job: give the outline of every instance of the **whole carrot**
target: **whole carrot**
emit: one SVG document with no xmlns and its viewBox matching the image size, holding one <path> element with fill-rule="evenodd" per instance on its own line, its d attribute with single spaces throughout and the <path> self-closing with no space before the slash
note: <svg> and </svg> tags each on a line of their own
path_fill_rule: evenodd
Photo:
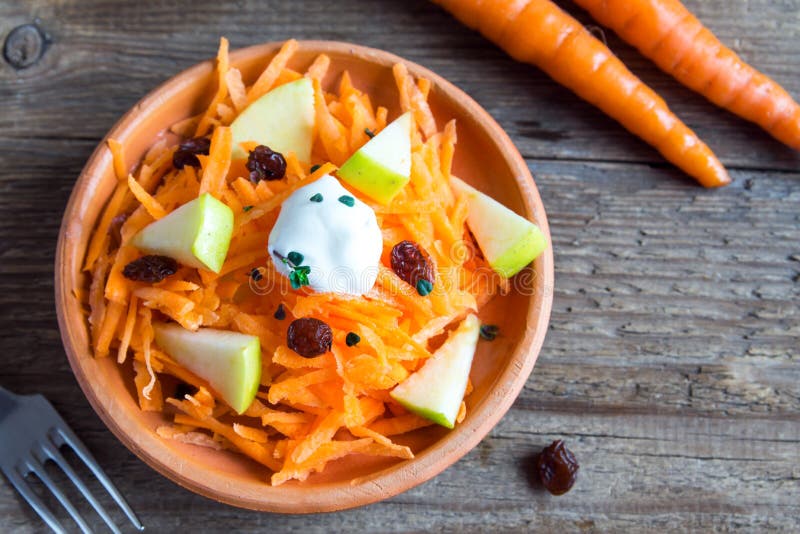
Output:
<svg viewBox="0 0 800 534">
<path fill-rule="evenodd" d="M 612 29 L 665 71 L 693 90 L 703 95 L 715 104 L 759 125 L 777 139 L 791 147 L 800 150 L 800 106 L 781 86 L 740 59 L 733 51 L 726 47 L 678 0 L 575 0 L 577 4 L 587 9 L 598 22 Z"/>
<path fill-rule="evenodd" d="M 432 0 L 452 13 L 465 24 L 480 31 L 516 59 L 536 65 L 557 81 L 619 122 L 627 129 L 653 146 L 667 159 L 707 187 L 716 187 L 728 184 L 730 179 L 725 169 L 707 146 L 671 112 L 664 101 L 627 69 L 621 61 L 601 42 L 595 38 L 577 21 L 548 0 Z"/>
</svg>

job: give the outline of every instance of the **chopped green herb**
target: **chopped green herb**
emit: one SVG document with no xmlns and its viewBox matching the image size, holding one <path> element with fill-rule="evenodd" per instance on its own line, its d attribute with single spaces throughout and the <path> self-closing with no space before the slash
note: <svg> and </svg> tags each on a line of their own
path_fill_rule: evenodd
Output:
<svg viewBox="0 0 800 534">
<path fill-rule="evenodd" d="M 338 198 L 338 201 L 350 207 L 354 207 L 354 198 L 351 196 L 347 195 L 343 195 Z"/>
<path fill-rule="evenodd" d="M 322 202 L 323 200 L 323 195 L 319 193 L 316 193 L 316 194 L 311 197 L 310 196 L 310 201 L 315 202 Z"/>
<path fill-rule="evenodd" d="M 351 347 L 357 345 L 361 340 L 360 336 L 357 334 L 353 332 L 349 332 L 346 336 L 345 342 L 346 341 L 346 346 Z"/>
<path fill-rule="evenodd" d="M 292 289 L 298 289 L 304 286 L 309 285 L 308 274 L 310 271 L 310 267 L 301 267 L 301 268 L 294 270 L 290 273 L 289 278 L 291 285 Z"/>
<path fill-rule="evenodd" d="M 364 131 L 364 132 L 367 136 L 371 138 L 375 137 L 376 134 L 371 130 L 369 128 L 365 128 Z"/>
<path fill-rule="evenodd" d="M 287 256 L 287 260 L 296 267 L 300 266 L 303 263 L 304 257 L 301 253 L 294 251 L 290 251 Z"/>
<path fill-rule="evenodd" d="M 312 174 L 318 170 L 321 166 L 322 165 L 313 165 L 310 169 L 310 171 Z"/>
<path fill-rule="evenodd" d="M 277 308 L 273 316 L 277 320 L 283 321 L 286 317 L 286 313 L 282 303 L 280 303 Z"/>
<path fill-rule="evenodd" d="M 429 281 L 425 279 L 420 279 L 417 283 L 416 287 L 418 294 L 422 296 L 426 296 L 432 292 L 433 288 L 433 284 Z"/>
<path fill-rule="evenodd" d="M 243 209 L 244 212 L 248 212 L 253 209 L 254 206 L 252 205 L 246 205 L 248 206 L 244 206 Z"/>
<path fill-rule="evenodd" d="M 260 281 L 263 277 L 263 276 L 259 268 L 255 268 L 253 269 L 252 269 L 250 274 L 251 278 L 255 281 Z"/>
<path fill-rule="evenodd" d="M 480 337 L 488 341 L 492 341 L 496 338 L 499 333 L 499 326 L 490 324 L 485 324 L 480 326 Z"/>
<path fill-rule="evenodd" d="M 273 250 L 273 254 L 280 259 L 282 263 L 289 266 L 292 270 L 289 274 L 289 280 L 293 289 L 298 289 L 303 286 L 309 285 L 308 275 L 310 272 L 310 267 L 298 265 L 304 260 L 303 254 L 293 251 L 291 252 L 285 257 L 275 250 Z"/>
</svg>

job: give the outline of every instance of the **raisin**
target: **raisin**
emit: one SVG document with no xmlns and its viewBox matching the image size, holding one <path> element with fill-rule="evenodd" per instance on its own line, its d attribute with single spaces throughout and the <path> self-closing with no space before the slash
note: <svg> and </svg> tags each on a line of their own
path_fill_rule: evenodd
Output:
<svg viewBox="0 0 800 534">
<path fill-rule="evenodd" d="M 425 294 L 429 293 L 435 280 L 434 266 L 427 252 L 414 242 L 406 240 L 398 243 L 392 249 L 390 258 L 392 270 L 402 279 L 418 290 L 421 294 L 425 292 Z M 427 282 L 420 284 L 423 280 Z M 426 291 L 420 291 L 421 288 Z"/>
<path fill-rule="evenodd" d="M 329 325 L 319 319 L 306 317 L 294 320 L 289 326 L 287 334 L 287 343 L 288 347 L 304 357 L 312 357 L 320 355 L 330 350 L 333 339 L 333 334 Z"/>
<path fill-rule="evenodd" d="M 567 448 L 562 440 L 556 440 L 539 454 L 536 460 L 536 470 L 543 485 L 552 495 L 560 495 L 569 491 L 576 481 L 579 465 L 573 453 Z"/>
<path fill-rule="evenodd" d="M 273 316 L 276 320 L 280 320 L 281 321 L 285 319 L 286 317 L 286 312 L 284 308 L 282 303 L 279 303 L 279 304 Z"/>
<path fill-rule="evenodd" d="M 252 182 L 256 183 L 262 180 L 277 180 L 285 177 L 286 167 L 286 162 L 282 154 L 274 151 L 264 145 L 260 145 L 250 152 L 246 166 L 250 173 L 249 177 Z"/>
<path fill-rule="evenodd" d="M 155 255 L 146 255 L 127 264 L 123 270 L 123 275 L 127 278 L 135 281 L 148 282 L 152 283 L 159 282 L 168 276 L 175 274 L 178 269 L 178 264 L 176 260 L 167 256 Z"/>
<path fill-rule="evenodd" d="M 194 167 L 200 167 L 200 162 L 197 155 L 208 155 L 210 150 L 210 139 L 203 137 L 197 137 L 182 142 L 173 154 L 173 166 L 177 169 L 181 169 L 187 165 Z"/>
</svg>

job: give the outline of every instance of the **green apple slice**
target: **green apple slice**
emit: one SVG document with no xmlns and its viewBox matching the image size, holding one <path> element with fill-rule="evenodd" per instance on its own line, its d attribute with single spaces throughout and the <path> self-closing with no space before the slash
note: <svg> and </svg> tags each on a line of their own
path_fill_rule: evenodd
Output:
<svg viewBox="0 0 800 534">
<path fill-rule="evenodd" d="M 451 185 L 459 194 L 466 195 L 468 203 L 468 224 L 480 248 L 492 269 L 502 276 L 509 278 L 517 273 L 537 257 L 547 247 L 547 239 L 537 225 L 514 212 L 487 195 L 475 189 L 456 177 L 451 177 Z"/>
<path fill-rule="evenodd" d="M 227 254 L 233 230 L 234 215 L 229 207 L 207 192 L 144 228 L 133 238 L 132 245 L 148 253 L 166 255 L 187 266 L 209 270 L 218 273 L 222 267 Z"/>
<path fill-rule="evenodd" d="M 237 413 L 242 414 L 249 406 L 257 394 L 261 373 L 261 350 L 259 337 L 229 331 L 210 329 L 201 329 L 197 331 L 189 331 L 176 324 L 153 323 L 155 343 L 178 363 L 207 382 Z"/>
<path fill-rule="evenodd" d="M 340 178 L 361 192 L 380 203 L 388 204 L 392 199 L 409 181 L 411 166 L 411 113 L 405 113 L 396 119 L 354 153 L 342 166 L 337 173 Z"/>
<path fill-rule="evenodd" d="M 470 314 L 423 366 L 396 387 L 389 395 L 409 410 L 423 417 L 448 428 L 453 428 L 466 387 L 472 362 L 479 336 L 480 322 L 474 314 Z"/>
<path fill-rule="evenodd" d="M 310 79 L 305 77 L 280 86 L 270 91 L 250 104 L 231 124 L 233 147 L 232 158 L 237 159 L 247 158 L 248 154 L 241 148 L 240 143 L 248 141 L 254 141 L 282 154 L 292 151 L 301 162 L 309 162 L 311 158 L 312 138 L 315 116 L 313 84 Z"/>
</svg>

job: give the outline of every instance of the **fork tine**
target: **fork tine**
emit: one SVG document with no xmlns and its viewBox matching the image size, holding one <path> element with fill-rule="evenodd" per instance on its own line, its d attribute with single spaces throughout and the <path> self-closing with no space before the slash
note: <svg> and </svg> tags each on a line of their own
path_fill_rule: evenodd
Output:
<svg viewBox="0 0 800 534">
<path fill-rule="evenodd" d="M 114 534 L 121 534 L 120 530 L 111 518 L 105 508 L 96 499 L 77 474 L 53 444 L 47 442 L 42 444 L 42 448 L 47 457 L 57 464 L 78 489 L 84 497 L 88 500 L 95 510 L 103 519 L 107 525 Z"/>
<path fill-rule="evenodd" d="M 12 468 L 5 472 L 6 476 L 15 488 L 52 530 L 58 534 L 66 534 L 66 530 L 48 508 L 30 487 L 25 479 L 17 470 Z"/>
<path fill-rule="evenodd" d="M 124 512 L 133 525 L 140 531 L 144 530 L 144 527 L 126 501 L 107 476 L 102 470 L 89 452 L 82 443 L 66 425 L 66 424 L 53 427 L 50 437 L 56 445 L 68 444 L 102 484 L 118 505 Z"/>
<path fill-rule="evenodd" d="M 36 474 L 48 489 L 68 512 L 73 519 L 78 525 L 82 532 L 87 533 L 91 533 L 91 529 L 77 510 L 66 496 L 48 475 L 45 470 L 39 458 L 30 458 L 26 460 L 27 467 L 35 474 Z"/>
</svg>

